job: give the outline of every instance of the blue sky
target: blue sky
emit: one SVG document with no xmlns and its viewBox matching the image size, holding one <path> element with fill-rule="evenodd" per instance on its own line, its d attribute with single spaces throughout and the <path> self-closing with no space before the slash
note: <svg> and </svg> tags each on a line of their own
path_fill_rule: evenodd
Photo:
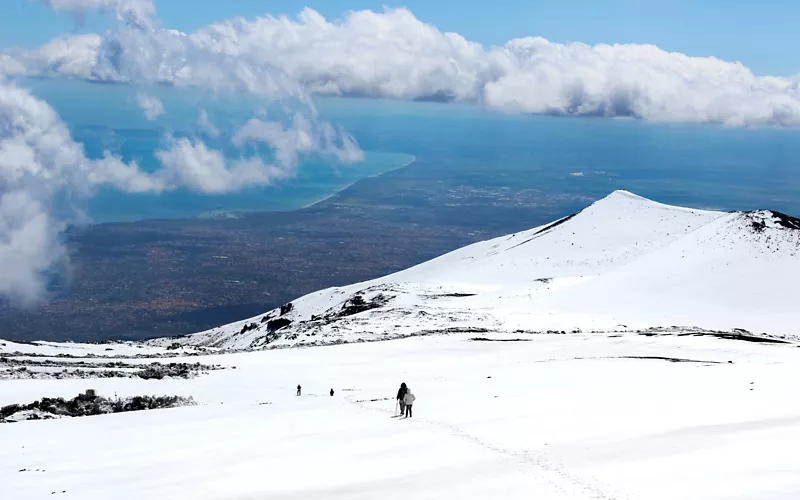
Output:
<svg viewBox="0 0 800 500">
<path fill-rule="evenodd" d="M 155 0 L 159 15 L 165 26 L 190 31 L 213 21 L 236 16 L 251 17 L 267 13 L 295 15 L 306 5 L 332 19 L 349 10 L 360 9 L 381 10 L 384 5 L 409 7 L 421 20 L 434 24 L 442 30 L 458 32 L 471 40 L 487 44 L 500 44 L 514 37 L 539 35 L 557 42 L 579 41 L 589 43 L 653 43 L 665 49 L 699 56 L 712 55 L 731 61 L 741 61 L 758 74 L 791 75 L 800 73 L 800 30 L 796 27 L 800 14 L 800 3 L 795 0 L 763 0 L 757 3 L 749 0 L 669 0 L 658 2 L 650 0 L 496 0 L 405 0 L 398 2 L 391 0 L 238 0 L 212 1 L 185 0 Z M 77 28 L 70 18 L 52 13 L 34 0 L 4 0 L 0 17 L 0 46 L 36 46 L 61 33 L 102 30 L 103 22 L 96 18 L 87 19 L 84 25 Z"/>
</svg>

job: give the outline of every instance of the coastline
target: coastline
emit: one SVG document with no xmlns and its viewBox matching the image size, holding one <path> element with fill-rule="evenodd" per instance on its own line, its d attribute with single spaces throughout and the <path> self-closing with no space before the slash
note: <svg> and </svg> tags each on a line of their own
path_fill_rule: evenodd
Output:
<svg viewBox="0 0 800 500">
<path fill-rule="evenodd" d="M 336 187 L 335 183 L 331 183 L 331 187 L 336 189 L 316 198 L 309 197 L 312 201 L 296 200 L 296 204 L 291 203 L 283 208 L 266 206 L 249 208 L 237 208 L 227 209 L 223 207 L 205 211 L 177 214 L 171 216 L 164 214 L 157 216 L 129 217 L 113 218 L 106 220 L 90 220 L 82 226 L 96 226 L 108 224 L 117 224 L 140 223 L 150 221 L 175 220 L 195 220 L 236 219 L 248 214 L 269 213 L 285 213 L 307 209 L 332 198 L 338 195 L 363 179 L 376 178 L 386 173 L 395 171 L 406 167 L 417 161 L 416 155 L 401 153 L 390 153 L 397 155 L 402 155 L 407 158 L 401 163 L 382 171 L 362 176 L 344 185 Z"/>
<path fill-rule="evenodd" d="M 417 161 L 416 155 L 409 155 L 413 158 L 406 163 L 397 167 L 375 174 L 362 177 L 343 187 L 334 193 L 325 196 L 299 208 L 296 210 L 304 210 L 326 201 L 332 198 L 361 181 L 365 179 L 375 178 L 383 175 L 392 172 L 405 168 Z"/>
</svg>

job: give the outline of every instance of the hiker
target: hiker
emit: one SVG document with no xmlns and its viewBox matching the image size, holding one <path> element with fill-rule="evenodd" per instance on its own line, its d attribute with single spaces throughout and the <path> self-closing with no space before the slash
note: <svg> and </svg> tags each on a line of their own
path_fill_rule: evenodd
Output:
<svg viewBox="0 0 800 500">
<path fill-rule="evenodd" d="M 400 414 L 401 416 L 405 414 L 405 403 L 404 398 L 407 391 L 407 387 L 406 383 L 402 383 L 398 392 L 396 398 L 399 404 Z"/>
<path fill-rule="evenodd" d="M 415 400 L 415 396 L 407 387 L 405 393 L 403 400 L 405 404 L 405 417 L 408 418 L 412 417 L 412 407 Z"/>
<path fill-rule="evenodd" d="M 330 390 L 330 396 L 333 397 L 334 395 L 334 390 L 332 387 Z"/>
<path fill-rule="evenodd" d="M 298 397 L 301 396 L 301 392 L 302 390 L 301 385 L 298 385 L 297 388 L 297 392 L 296 394 Z"/>
</svg>

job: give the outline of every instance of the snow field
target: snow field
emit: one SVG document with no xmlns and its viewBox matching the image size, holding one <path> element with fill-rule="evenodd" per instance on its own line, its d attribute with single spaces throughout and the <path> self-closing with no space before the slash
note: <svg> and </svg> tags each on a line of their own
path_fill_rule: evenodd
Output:
<svg viewBox="0 0 800 500">
<path fill-rule="evenodd" d="M 187 380 L 24 380 L 0 382 L 0 405 L 58 395 L 71 397 L 91 386 L 104 395 L 166 394 L 191 395 L 202 404 L 196 407 L 0 425 L 0 490 L 3 498 L 24 499 L 66 497 L 86 499 L 129 498 L 257 499 L 430 498 L 476 499 L 493 498 L 695 500 L 793 499 L 800 497 L 800 465 L 790 443 L 800 442 L 800 403 L 795 386 L 800 372 L 800 350 L 795 344 L 766 344 L 693 336 L 516 335 L 527 342 L 471 342 L 472 335 L 435 336 L 375 343 L 216 355 L 201 361 L 238 367 Z M 413 420 L 394 419 L 394 395 L 401 380 L 407 382 L 418 398 Z M 304 397 L 293 396 L 298 382 L 304 386 Z M 513 335 L 486 334 L 491 338 L 512 339 Z M 674 362 L 653 357 L 682 359 Z"/>
</svg>

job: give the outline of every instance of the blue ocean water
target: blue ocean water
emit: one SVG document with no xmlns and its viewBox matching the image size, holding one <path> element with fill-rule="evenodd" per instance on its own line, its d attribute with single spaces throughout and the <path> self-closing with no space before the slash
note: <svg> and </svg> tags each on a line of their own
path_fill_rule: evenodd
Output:
<svg viewBox="0 0 800 500">
<path fill-rule="evenodd" d="M 597 199 L 616 189 L 625 189 L 661 202 L 693 207 L 732 210 L 768 208 L 800 216 L 800 130 L 772 128 L 746 129 L 707 124 L 653 124 L 630 119 L 586 118 L 500 114 L 457 104 L 368 101 L 356 102 L 351 99 L 327 99 L 318 103 L 323 115 L 343 125 L 369 149 L 391 148 L 413 154 L 420 158 L 436 158 L 450 173 L 449 183 L 484 187 L 489 191 L 507 187 L 536 191 L 553 196 L 564 195 Z"/>
<path fill-rule="evenodd" d="M 53 106 L 67 124 L 74 139 L 82 144 L 89 157 L 101 157 L 106 150 L 121 155 L 125 161 L 135 161 L 143 170 L 152 171 L 160 167 L 153 153 L 165 146 L 169 136 L 192 136 L 200 133 L 197 126 L 200 109 L 207 110 L 214 124 L 223 134 L 217 139 L 202 137 L 210 147 L 223 150 L 228 157 L 237 158 L 242 153 L 229 145 L 229 134 L 255 114 L 269 115 L 274 111 L 255 101 L 242 99 L 222 99 L 192 91 L 183 91 L 167 87 L 133 88 L 122 85 L 105 85 L 74 81 L 26 80 L 23 85 Z M 296 209 L 307 206 L 334 194 L 362 178 L 373 176 L 407 165 L 414 159 L 412 155 L 386 150 L 365 151 L 365 160 L 354 164 L 342 164 L 327 158 L 316 157 L 304 158 L 294 177 L 268 186 L 247 188 L 236 193 L 218 194 L 195 193 L 184 189 L 158 194 L 136 194 L 122 193 L 110 188 L 103 188 L 88 201 L 87 212 L 92 222 L 124 221 L 158 218 L 173 218 L 203 216 L 217 216 L 234 212 L 260 210 L 279 211 Z M 166 114 L 155 121 L 147 121 L 136 104 L 137 91 L 157 96 L 165 104 Z"/>
<path fill-rule="evenodd" d="M 346 128 L 368 154 L 362 164 L 343 166 L 317 159 L 306 161 L 296 178 L 278 185 L 225 196 L 210 196 L 180 191 L 160 196 L 124 195 L 105 190 L 90 202 L 89 213 L 95 221 L 199 215 L 216 211 L 295 209 L 334 193 L 358 179 L 401 167 L 415 158 L 442 171 L 441 179 L 455 189 L 460 185 L 492 190 L 531 190 L 546 196 L 581 196 L 587 199 L 599 198 L 616 189 L 626 189 L 659 201 L 701 208 L 732 209 L 769 208 L 800 216 L 800 131 L 770 128 L 741 129 L 710 125 L 649 124 L 629 119 L 583 118 L 499 114 L 468 105 L 345 98 L 317 98 L 316 105 L 321 117 Z M 99 154 L 105 147 L 121 152 L 126 159 L 138 159 L 144 166 L 153 165 L 152 154 L 168 132 L 184 130 L 196 122 L 199 108 L 207 109 L 222 129 L 251 115 L 260 104 L 249 100 L 215 99 L 197 93 L 165 88 L 147 89 L 163 100 L 168 114 L 156 123 L 145 120 L 135 105 L 135 91 L 123 86 L 65 82 L 29 81 L 25 84 L 55 107 L 90 154 Z"/>
</svg>

